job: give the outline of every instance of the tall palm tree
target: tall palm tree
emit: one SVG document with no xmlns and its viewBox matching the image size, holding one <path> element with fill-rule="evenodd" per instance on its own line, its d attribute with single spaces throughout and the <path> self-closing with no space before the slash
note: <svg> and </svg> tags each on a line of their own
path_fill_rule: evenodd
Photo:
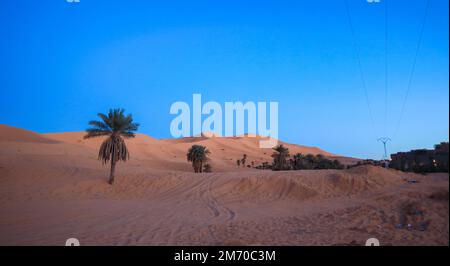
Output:
<svg viewBox="0 0 450 266">
<path fill-rule="evenodd" d="M 202 172 L 203 170 L 203 163 L 207 161 L 208 159 L 207 155 L 211 153 L 210 152 L 205 146 L 199 145 L 193 145 L 188 151 L 187 156 L 187 160 L 192 163 L 193 168 L 195 173 Z"/>
<path fill-rule="evenodd" d="M 87 134 L 84 137 L 84 139 L 107 136 L 107 137 L 103 142 L 100 147 L 98 155 L 98 159 L 105 165 L 111 159 L 111 164 L 109 180 L 109 184 L 114 184 L 114 176 L 116 163 L 121 160 L 125 161 L 129 159 L 129 152 L 125 144 L 124 138 L 131 138 L 135 137 L 135 131 L 137 131 L 139 124 L 133 122 L 132 114 L 124 115 L 124 109 L 110 109 L 108 115 L 100 113 L 98 115 L 101 119 L 101 121 L 90 121 L 89 125 L 93 127 L 86 129 Z"/>
<path fill-rule="evenodd" d="M 287 163 L 287 158 L 290 156 L 288 148 L 287 148 L 281 144 L 272 149 L 276 151 L 272 156 L 274 159 L 274 166 L 273 170 L 286 170 L 288 166 Z"/>
</svg>

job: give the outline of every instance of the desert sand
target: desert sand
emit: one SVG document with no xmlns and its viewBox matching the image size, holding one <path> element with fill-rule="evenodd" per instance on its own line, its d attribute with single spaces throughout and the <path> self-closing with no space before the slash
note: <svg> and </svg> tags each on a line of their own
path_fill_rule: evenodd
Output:
<svg viewBox="0 0 450 266">
<path fill-rule="evenodd" d="M 126 142 L 131 154 L 130 161 L 117 164 L 116 183 L 112 186 L 106 183 L 110 165 L 103 165 L 97 159 L 97 152 L 102 139 L 82 140 L 84 132 L 41 134 L 0 124 L 0 245 L 64 245 L 66 239 L 76 237 L 82 245 L 363 245 L 369 237 L 379 238 L 381 245 L 448 245 L 449 225 L 448 174 L 419 175 L 369 166 L 363 166 L 345 170 L 309 170 L 276 172 L 236 166 L 236 160 L 247 154 L 247 161 L 257 164 L 271 160 L 271 149 L 258 149 L 258 138 L 242 137 L 227 138 L 209 137 L 158 140 L 141 134 Z M 194 144 L 205 145 L 211 152 L 210 161 L 214 173 L 194 174 L 186 158 L 187 149 Z M 293 155 L 297 152 L 319 154 L 348 163 L 357 160 L 335 155 L 317 148 L 284 143 Z M 411 228 L 397 228 L 402 221 L 411 224 Z"/>
</svg>

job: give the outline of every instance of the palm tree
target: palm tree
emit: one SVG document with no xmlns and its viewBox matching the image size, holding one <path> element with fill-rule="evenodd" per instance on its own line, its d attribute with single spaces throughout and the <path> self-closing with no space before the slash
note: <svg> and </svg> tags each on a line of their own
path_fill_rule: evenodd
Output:
<svg viewBox="0 0 450 266">
<path fill-rule="evenodd" d="M 274 159 L 274 166 L 273 170 L 286 170 L 287 168 L 287 159 L 290 155 L 289 154 L 289 150 L 281 144 L 272 149 L 276 151 L 272 156 Z"/>
<path fill-rule="evenodd" d="M 245 168 L 245 164 L 247 157 L 247 155 L 245 154 L 243 154 L 243 158 L 241 159 L 241 163 Z"/>
<path fill-rule="evenodd" d="M 193 145 L 188 151 L 187 156 L 187 160 L 192 163 L 193 168 L 195 173 L 202 172 L 203 170 L 203 163 L 207 161 L 208 160 L 207 155 L 211 153 L 210 152 L 205 146 L 199 145 Z"/>
<path fill-rule="evenodd" d="M 339 160 L 336 159 L 332 161 L 333 168 L 336 169 L 344 169 L 345 166 L 342 164 L 341 163 Z"/>
<path fill-rule="evenodd" d="M 293 165 L 292 166 L 294 170 L 298 170 L 303 169 L 305 168 L 305 164 L 304 159 L 305 161 L 305 156 L 303 154 L 299 153 L 298 153 L 293 156 L 293 162 L 292 160 Z"/>
<path fill-rule="evenodd" d="M 100 113 L 98 115 L 101 119 L 101 121 L 90 121 L 89 125 L 93 127 L 86 129 L 87 134 L 84 137 L 84 139 L 107 136 L 107 137 L 103 142 L 100 147 L 98 155 L 98 159 L 105 165 L 111 159 L 111 164 L 109 180 L 109 184 L 113 184 L 116 163 L 121 160 L 126 161 L 129 157 L 129 152 L 125 144 L 124 138 L 131 138 L 135 137 L 134 132 L 138 130 L 139 124 L 133 122 L 132 114 L 124 115 L 124 109 L 110 109 L 108 115 Z"/>
</svg>

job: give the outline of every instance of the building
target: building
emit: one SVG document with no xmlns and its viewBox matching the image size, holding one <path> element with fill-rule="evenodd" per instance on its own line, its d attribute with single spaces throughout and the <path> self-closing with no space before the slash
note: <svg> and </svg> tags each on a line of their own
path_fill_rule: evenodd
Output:
<svg viewBox="0 0 450 266">
<path fill-rule="evenodd" d="M 401 152 L 391 155 L 391 161 L 388 167 L 404 171 L 423 172 L 449 172 L 449 142 L 443 142 L 434 146 L 436 147 L 432 150 L 422 149 L 414 150 L 407 152 Z"/>
</svg>

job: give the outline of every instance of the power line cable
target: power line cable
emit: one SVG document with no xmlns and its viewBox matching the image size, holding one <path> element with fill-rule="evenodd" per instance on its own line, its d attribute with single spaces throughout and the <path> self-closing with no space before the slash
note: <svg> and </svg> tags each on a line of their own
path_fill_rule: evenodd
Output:
<svg viewBox="0 0 450 266">
<path fill-rule="evenodd" d="M 413 79 L 415 72 L 418 55 L 421 45 L 425 28 L 429 8 L 430 4 L 430 0 L 427 0 L 426 3 L 425 12 L 422 23 L 421 29 L 419 34 L 419 38 L 415 52 L 413 63 L 409 77 L 406 92 L 406 94 L 404 98 L 401 110 L 400 115 L 396 128 L 394 132 L 394 139 L 397 134 L 399 129 L 399 127 L 403 119 L 404 114 L 407 100 L 410 93 L 411 88 Z"/>
<path fill-rule="evenodd" d="M 384 121 L 384 134 L 386 135 L 387 128 L 388 112 L 388 0 L 385 0 L 385 41 L 385 70 L 385 97 L 384 102 L 385 100 Z"/>
<path fill-rule="evenodd" d="M 365 78 L 362 66 L 360 55 L 360 51 L 356 37 L 356 36 L 350 12 L 349 4 L 348 0 L 345 0 L 345 6 L 348 22 L 350 26 L 353 44 L 357 60 L 359 72 L 365 96 L 366 103 L 368 110 L 371 123 L 372 127 L 372 133 L 376 135 L 376 130 L 371 107 L 368 95 L 367 87 Z"/>
</svg>

